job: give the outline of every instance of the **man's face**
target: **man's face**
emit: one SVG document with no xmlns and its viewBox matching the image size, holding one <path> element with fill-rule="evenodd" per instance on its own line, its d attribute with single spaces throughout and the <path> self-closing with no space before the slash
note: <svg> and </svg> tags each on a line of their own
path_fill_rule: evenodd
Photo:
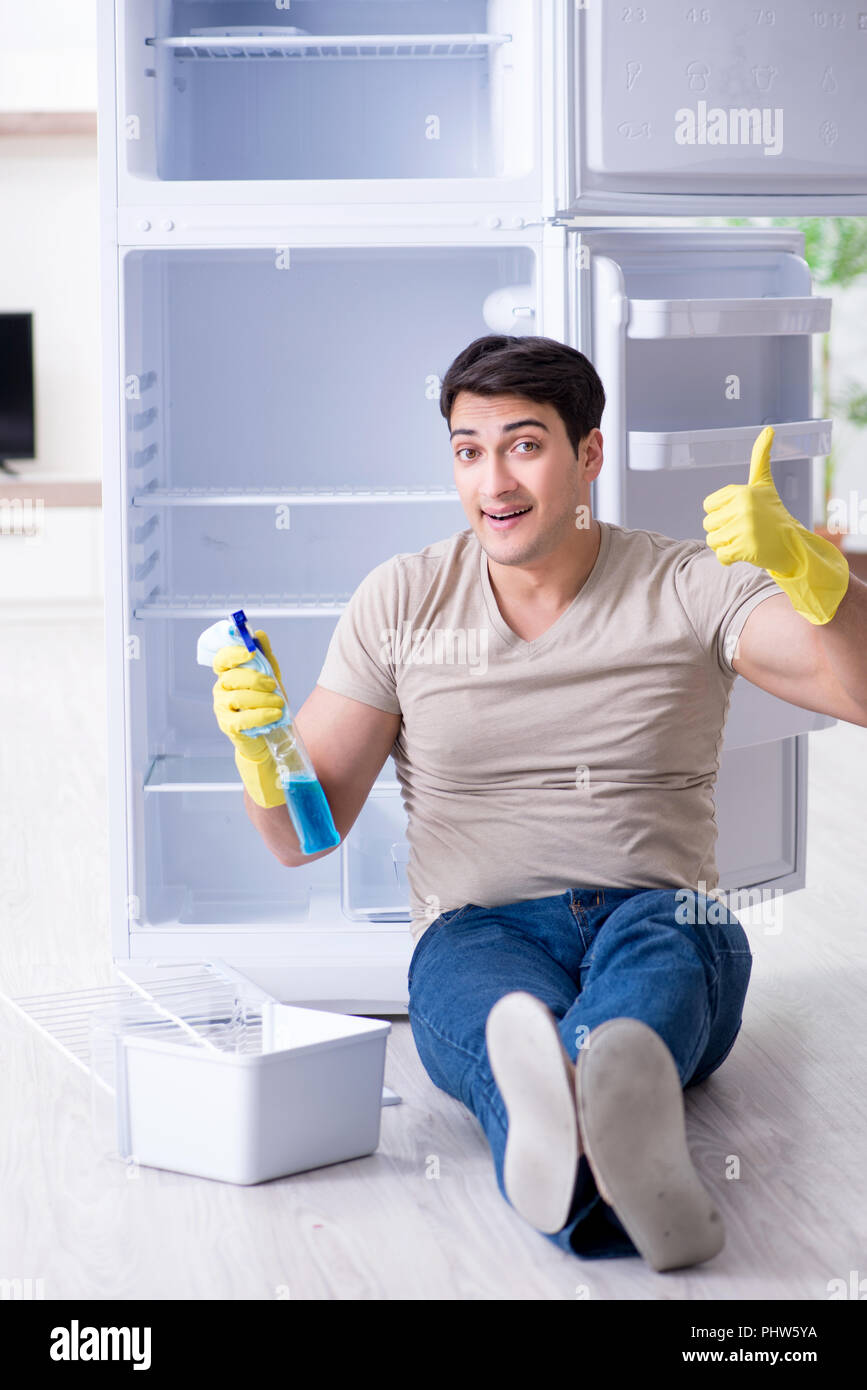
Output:
<svg viewBox="0 0 867 1390">
<path fill-rule="evenodd" d="M 517 395 L 486 397 L 463 391 L 457 395 L 451 412 L 450 429 L 456 486 L 466 515 L 485 552 L 496 562 L 517 565 L 549 554 L 569 535 L 574 535 L 577 507 L 590 504 L 590 481 L 601 471 L 601 431 L 593 430 L 581 443 L 577 460 L 557 408 Z"/>
</svg>

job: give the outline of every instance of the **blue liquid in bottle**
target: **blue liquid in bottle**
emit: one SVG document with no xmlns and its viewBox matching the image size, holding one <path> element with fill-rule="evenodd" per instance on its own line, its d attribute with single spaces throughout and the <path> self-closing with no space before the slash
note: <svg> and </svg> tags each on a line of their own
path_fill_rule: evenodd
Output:
<svg viewBox="0 0 867 1390">
<path fill-rule="evenodd" d="M 293 775 L 288 783 L 284 785 L 287 807 L 303 853 L 311 854 L 339 845 L 340 837 L 335 827 L 328 803 L 321 785 L 317 778 Z"/>
</svg>

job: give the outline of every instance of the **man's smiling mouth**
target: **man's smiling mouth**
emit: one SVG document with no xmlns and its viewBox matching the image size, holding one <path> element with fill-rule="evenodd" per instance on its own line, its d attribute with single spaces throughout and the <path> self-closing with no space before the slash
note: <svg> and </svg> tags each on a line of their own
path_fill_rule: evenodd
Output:
<svg viewBox="0 0 867 1390">
<path fill-rule="evenodd" d="M 532 508 L 529 504 L 528 506 L 514 509 L 504 512 L 492 512 L 482 509 L 483 515 L 500 530 L 506 522 L 513 522 L 522 516 L 527 514 Z"/>
</svg>

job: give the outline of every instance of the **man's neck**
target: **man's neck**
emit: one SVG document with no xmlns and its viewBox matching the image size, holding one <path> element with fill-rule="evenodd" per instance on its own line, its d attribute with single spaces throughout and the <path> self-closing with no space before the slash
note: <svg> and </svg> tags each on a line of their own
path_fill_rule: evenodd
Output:
<svg viewBox="0 0 867 1390">
<path fill-rule="evenodd" d="M 487 558 L 489 580 L 500 612 L 513 631 L 526 640 L 532 640 L 543 633 L 574 600 L 594 568 L 601 544 L 601 525 L 593 518 L 591 527 L 583 532 L 576 532 L 577 540 L 567 543 L 549 555 L 525 565 L 502 565 Z"/>
</svg>

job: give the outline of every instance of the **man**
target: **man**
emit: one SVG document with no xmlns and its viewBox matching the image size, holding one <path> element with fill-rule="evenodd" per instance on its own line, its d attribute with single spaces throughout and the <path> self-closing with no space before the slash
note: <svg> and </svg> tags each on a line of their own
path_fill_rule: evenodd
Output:
<svg viewBox="0 0 867 1390">
<path fill-rule="evenodd" d="M 694 1170 L 686 1144 L 682 1090 L 703 1080 L 725 1060 L 738 1034 L 752 960 L 738 919 L 697 885 L 717 886 L 713 790 L 735 674 L 793 703 L 867 727 L 867 587 L 851 577 L 844 556 L 791 518 L 775 491 L 768 462 L 773 430 L 758 439 L 748 484 L 723 488 L 705 499 L 707 544 L 599 522 L 590 516 L 590 484 L 602 468 L 603 385 L 586 356 L 551 339 L 491 335 L 460 353 L 443 380 L 440 408 L 449 425 L 456 484 L 470 528 L 379 565 L 360 584 L 337 624 L 319 680 L 296 720 L 344 838 L 391 752 L 407 807 L 414 950 L 409 971 L 409 1017 L 421 1060 L 433 1081 L 475 1113 L 490 1142 L 499 1189 L 515 1209 L 560 1247 L 588 1257 L 639 1253 L 658 1271 L 710 1259 L 723 1245 L 723 1221 Z M 245 649 L 225 648 L 215 662 L 214 703 L 220 725 L 234 741 L 250 817 L 282 864 L 304 864 L 266 746 L 242 731 L 278 717 L 283 704 L 270 679 L 239 668 Z"/>
</svg>

